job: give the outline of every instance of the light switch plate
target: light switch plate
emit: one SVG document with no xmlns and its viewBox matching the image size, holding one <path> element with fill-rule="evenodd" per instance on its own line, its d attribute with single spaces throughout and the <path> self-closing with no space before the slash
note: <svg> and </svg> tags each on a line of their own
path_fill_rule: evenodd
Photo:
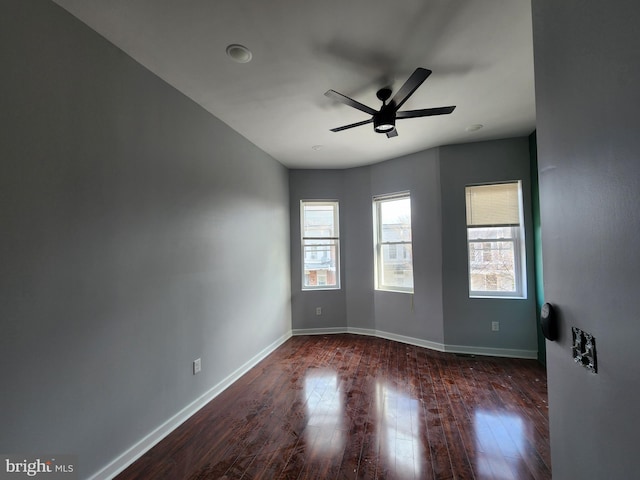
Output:
<svg viewBox="0 0 640 480">
<path fill-rule="evenodd" d="M 593 373 L 597 373 L 597 368 L 596 347 L 595 338 L 590 334 L 572 326 L 573 347 L 572 348 L 573 358 L 575 362 L 583 366 Z"/>
</svg>

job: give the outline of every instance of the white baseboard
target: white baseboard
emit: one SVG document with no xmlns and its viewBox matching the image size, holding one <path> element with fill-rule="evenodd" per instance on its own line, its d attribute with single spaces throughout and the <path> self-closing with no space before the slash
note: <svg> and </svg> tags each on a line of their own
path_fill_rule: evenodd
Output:
<svg viewBox="0 0 640 480">
<path fill-rule="evenodd" d="M 445 346 L 440 343 L 416 338 L 392 333 L 383 331 L 364 329 L 350 328 L 348 333 L 363 334 L 395 341 L 402 343 L 418 346 L 442 352 L 445 351 Z"/>
<path fill-rule="evenodd" d="M 88 480 L 98 480 L 111 479 L 123 471 L 135 461 L 193 415 L 237 380 L 292 336 L 292 332 L 290 331 L 266 347 L 213 387 L 174 415 L 147 435 L 117 457 L 100 470 L 92 475 Z"/>
<path fill-rule="evenodd" d="M 292 330 L 292 336 L 305 335 L 317 335 L 334 334 L 347 333 L 347 329 L 343 327 L 329 327 L 325 328 L 320 328 L 300 329 L 296 329 Z"/>
<path fill-rule="evenodd" d="M 452 345 L 411 337 L 373 329 L 353 328 L 355 327 L 339 328 L 296 329 L 292 332 L 294 336 L 345 333 L 350 333 L 377 337 L 448 353 L 457 353 L 475 355 L 504 357 L 513 358 L 536 359 L 538 352 L 534 350 L 508 349 L 491 347 Z"/>
<path fill-rule="evenodd" d="M 468 346 L 450 345 L 446 345 L 444 351 L 450 353 L 456 353 L 476 355 L 487 356 L 505 357 L 509 358 L 538 359 L 538 354 L 537 350 L 510 349 L 487 347 Z"/>
</svg>

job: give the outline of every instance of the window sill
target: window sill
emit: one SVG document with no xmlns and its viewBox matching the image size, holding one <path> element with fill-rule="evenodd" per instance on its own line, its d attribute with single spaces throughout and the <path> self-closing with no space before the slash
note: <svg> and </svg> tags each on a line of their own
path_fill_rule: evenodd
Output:
<svg viewBox="0 0 640 480">
<path fill-rule="evenodd" d="M 470 294 L 469 297 L 471 299 L 487 299 L 510 300 L 526 300 L 527 298 L 526 296 L 508 295 L 478 295 Z"/>
<path fill-rule="evenodd" d="M 388 292 L 393 293 L 410 294 L 414 294 L 414 291 L 412 290 L 406 290 L 392 289 L 388 289 L 376 288 L 375 291 L 378 292 Z"/>
</svg>

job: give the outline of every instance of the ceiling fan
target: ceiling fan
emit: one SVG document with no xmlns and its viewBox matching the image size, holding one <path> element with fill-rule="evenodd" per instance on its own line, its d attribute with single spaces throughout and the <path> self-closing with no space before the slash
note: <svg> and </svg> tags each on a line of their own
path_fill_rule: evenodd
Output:
<svg viewBox="0 0 640 480">
<path fill-rule="evenodd" d="M 407 100 L 433 71 L 419 67 L 412 74 L 391 100 L 387 103 L 393 91 L 386 87 L 379 90 L 376 95 L 383 103 L 379 111 L 365 105 L 333 90 L 326 91 L 325 96 L 372 115 L 371 119 L 331 129 L 333 133 L 374 122 L 374 131 L 381 133 L 385 133 L 389 139 L 398 135 L 395 125 L 396 119 L 412 118 L 448 114 L 452 113 L 456 106 L 451 106 L 416 110 L 398 111 Z"/>
</svg>

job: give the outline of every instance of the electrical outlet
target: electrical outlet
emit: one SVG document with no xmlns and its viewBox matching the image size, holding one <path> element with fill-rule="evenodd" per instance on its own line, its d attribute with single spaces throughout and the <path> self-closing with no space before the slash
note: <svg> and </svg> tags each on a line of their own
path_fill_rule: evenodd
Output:
<svg viewBox="0 0 640 480">
<path fill-rule="evenodd" d="M 316 307 L 316 315 L 318 315 L 318 316 L 322 315 L 322 308 L 320 307 Z"/>
<path fill-rule="evenodd" d="M 201 369 L 201 358 L 197 358 L 197 359 L 193 361 L 193 375 L 200 373 Z"/>
<path fill-rule="evenodd" d="M 498 331 L 500 330 L 500 326 L 498 321 L 492 321 L 491 326 L 491 330 L 494 331 Z"/>
</svg>

